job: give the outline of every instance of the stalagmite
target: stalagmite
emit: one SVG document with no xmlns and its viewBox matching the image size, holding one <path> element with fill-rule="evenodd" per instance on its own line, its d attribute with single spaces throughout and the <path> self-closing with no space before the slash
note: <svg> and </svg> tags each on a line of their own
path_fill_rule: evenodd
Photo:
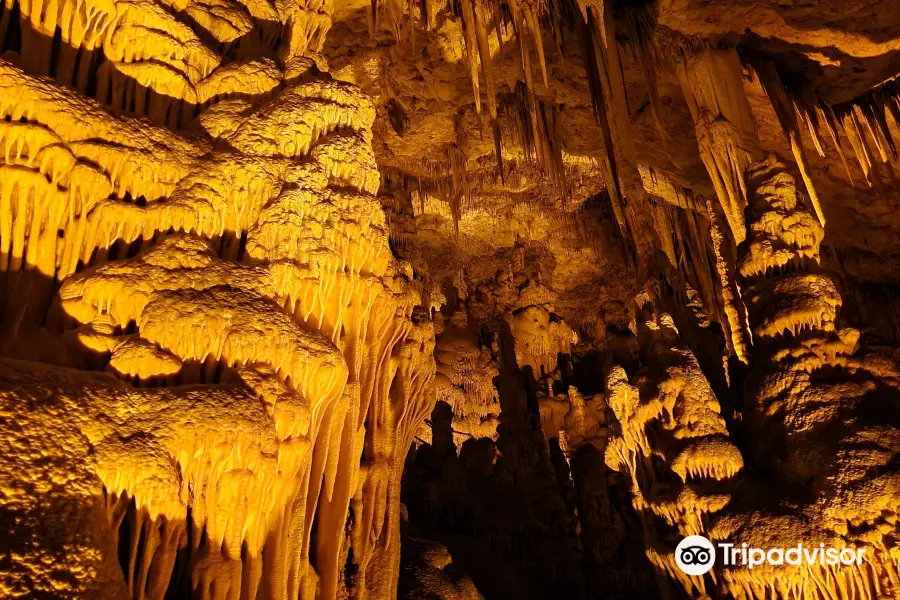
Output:
<svg viewBox="0 0 900 600">
<path fill-rule="evenodd" d="M 617 420 L 606 449 L 606 461 L 610 468 L 628 475 L 633 506 L 643 518 L 648 560 L 660 571 L 679 582 L 689 594 L 708 594 L 707 584 L 702 578 L 686 576 L 675 564 L 674 550 L 666 540 L 671 539 L 673 532 L 682 536 L 705 534 L 711 517 L 729 504 L 734 480 L 743 467 L 743 457 L 729 439 L 718 403 L 693 354 L 679 342 L 679 335 L 668 315 L 662 315 L 658 322 L 649 321 L 639 330 L 638 338 L 646 365 L 631 383 L 623 368 L 614 364 L 606 378 L 607 398 Z"/>
<path fill-rule="evenodd" d="M 799 574 L 767 569 L 757 575 L 744 569 L 726 571 L 724 585 L 736 598 L 755 597 L 764 589 L 795 589 L 798 597 L 828 593 L 865 598 L 886 597 L 896 589 L 894 558 L 880 535 L 871 537 L 864 532 L 880 523 L 881 515 L 893 513 L 900 493 L 894 476 L 884 462 L 897 443 L 893 435 L 885 435 L 882 423 L 861 411 L 865 403 L 880 405 L 877 410 L 892 410 L 897 395 L 871 395 L 875 379 L 892 388 L 896 386 L 895 367 L 858 351 L 859 331 L 839 325 L 841 299 L 831 279 L 817 267 L 823 233 L 820 224 L 799 202 L 796 184 L 784 165 L 772 155 L 749 168 L 747 175 L 750 202 L 747 239 L 740 249 L 740 272 L 760 357 L 746 383 L 751 403 L 745 417 L 755 459 L 782 485 L 804 482 L 812 494 L 799 506 L 785 507 L 782 523 L 756 524 L 758 517 L 751 512 L 733 511 L 716 524 L 712 535 L 738 541 L 752 541 L 762 535 L 771 536 L 770 544 L 787 548 L 796 544 L 867 548 L 863 561 L 830 573 L 819 564 L 801 565 Z M 831 458 L 822 461 L 821 450 L 827 447 Z"/>
<path fill-rule="evenodd" d="M 728 239 L 723 233 L 717 222 L 713 206 L 707 200 L 708 212 L 710 219 L 710 229 L 712 244 L 716 261 L 716 271 L 719 277 L 720 287 L 728 329 L 726 340 L 731 344 L 733 352 L 738 359 L 747 362 L 749 353 L 749 340 L 743 304 L 740 299 L 734 281 L 734 271 L 730 268 L 730 264 L 723 255 L 723 250 L 728 243 Z"/>
</svg>

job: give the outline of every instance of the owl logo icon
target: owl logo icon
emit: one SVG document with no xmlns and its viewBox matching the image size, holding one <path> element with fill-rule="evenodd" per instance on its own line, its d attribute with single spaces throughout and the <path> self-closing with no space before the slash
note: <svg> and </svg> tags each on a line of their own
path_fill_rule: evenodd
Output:
<svg viewBox="0 0 900 600">
<path fill-rule="evenodd" d="M 713 545 L 707 538 L 697 535 L 693 535 L 685 538 L 680 542 L 676 548 L 675 553 L 676 562 L 679 568 L 685 573 L 692 576 L 700 576 L 705 574 L 712 569 L 715 563 L 715 549 Z"/>
</svg>

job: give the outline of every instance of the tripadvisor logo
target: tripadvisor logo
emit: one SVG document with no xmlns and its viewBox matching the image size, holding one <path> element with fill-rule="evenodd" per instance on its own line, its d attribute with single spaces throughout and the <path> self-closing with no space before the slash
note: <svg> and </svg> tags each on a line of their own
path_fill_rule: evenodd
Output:
<svg viewBox="0 0 900 600">
<path fill-rule="evenodd" d="M 693 535 L 685 538 L 680 542 L 676 548 L 675 556 L 676 562 L 679 568 L 688 575 L 697 576 L 703 575 L 712 569 L 715 563 L 715 549 L 713 545 L 707 538 L 697 535 Z"/>
<path fill-rule="evenodd" d="M 772 548 L 767 550 L 750 546 L 745 543 L 737 548 L 733 543 L 717 542 L 723 566 L 746 566 L 750 569 L 764 564 L 775 565 L 787 565 L 813 564 L 834 566 L 841 565 L 860 565 L 866 552 L 866 548 L 858 549 L 847 547 L 842 549 L 831 547 L 826 548 L 824 544 L 817 546 L 805 546 L 801 543 L 789 548 Z M 712 569 L 716 561 L 716 549 L 707 538 L 697 535 L 685 537 L 676 547 L 675 556 L 677 565 L 684 573 L 694 576 L 704 575 Z"/>
</svg>

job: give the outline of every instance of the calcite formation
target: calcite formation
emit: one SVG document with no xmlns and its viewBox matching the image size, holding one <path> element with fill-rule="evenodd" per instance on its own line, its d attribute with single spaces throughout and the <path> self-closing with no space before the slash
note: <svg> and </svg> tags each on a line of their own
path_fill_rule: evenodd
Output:
<svg viewBox="0 0 900 600">
<path fill-rule="evenodd" d="M 759 573 L 725 572 L 726 585 L 736 597 L 754 597 L 766 593 L 819 595 L 827 593 L 872 598 L 896 595 L 899 581 L 896 561 L 900 551 L 894 543 L 893 516 L 900 491 L 892 458 L 898 450 L 896 433 L 878 414 L 897 410 L 897 376 L 894 364 L 860 349 L 858 330 L 840 325 L 841 296 L 830 277 L 821 271 L 819 256 L 822 231 L 818 221 L 801 205 L 795 181 L 778 158 L 771 156 L 747 170 L 750 197 L 748 238 L 739 255 L 739 266 L 760 357 L 746 384 L 749 405 L 745 413 L 754 461 L 780 485 L 802 485 L 805 499 L 784 498 L 779 517 L 768 524 L 759 517 L 772 507 L 745 508 L 749 514 L 734 511 L 713 527 L 712 535 L 749 540 L 767 537 L 773 545 L 818 544 L 845 544 L 867 550 L 864 561 L 835 572 L 816 563 L 787 573 L 777 569 L 765 569 Z M 787 531 L 776 529 L 776 523 L 791 526 Z"/>
<path fill-rule="evenodd" d="M 900 171 L 900 8 L 886 0 L 717 0 L 5 0 L 0 6 L 0 598 L 414 599 L 687 598 L 851 599 L 900 597 L 900 249 L 897 182 Z M 676 553 L 681 540 L 696 535 L 737 548 L 848 548 L 861 557 L 851 564 L 726 561 L 723 553 L 705 575 L 689 574 Z"/>
<path fill-rule="evenodd" d="M 607 376 L 608 401 L 618 421 L 606 448 L 606 462 L 612 469 L 629 474 L 632 501 L 637 512 L 642 516 L 648 557 L 657 568 L 672 578 L 683 583 L 688 591 L 706 592 L 703 581 L 693 582 L 675 566 L 674 553 L 661 552 L 674 533 L 686 536 L 705 533 L 710 519 L 729 504 L 732 482 L 745 466 L 742 455 L 729 438 L 719 404 L 696 359 L 680 339 L 670 316 L 664 314 L 658 319 L 644 323 L 637 336 L 644 366 L 631 381 L 622 366 L 613 364 Z"/>
<path fill-rule="evenodd" d="M 491 348 L 482 345 L 476 333 L 469 329 L 465 312 L 459 311 L 451 317 L 450 322 L 436 338 L 435 349 L 436 373 L 434 383 L 437 401 L 446 403 L 454 414 L 453 430 L 454 441 L 458 447 L 467 439 L 496 438 L 501 409 L 497 391 L 492 379 L 498 375 L 496 363 L 492 356 Z M 431 441 L 431 428 L 424 424 L 421 428 L 422 441 Z"/>
<path fill-rule="evenodd" d="M 35 326 L 56 337 L 54 366 L 3 359 L 4 421 L 16 424 L 4 452 L 4 524 L 16 550 L 3 572 L 3 595 L 164 597 L 172 592 L 212 598 L 333 597 L 341 590 L 391 597 L 399 570 L 399 481 L 406 449 L 433 402 L 433 333 L 428 319 L 415 315 L 416 298 L 402 264 L 390 254 L 384 215 L 375 197 L 380 181 L 371 148 L 372 103 L 354 87 L 318 74 L 311 54 L 330 22 L 320 6 L 166 5 L 151 4 L 18 6 L 30 36 L 52 35 L 57 25 L 77 52 L 74 65 L 65 62 L 66 51 L 44 53 L 23 34 L 21 53 L 2 60 L 3 115 L 2 249 L 9 353 L 31 358 Z M 226 44 L 254 31 L 240 57 L 217 54 L 198 37 L 197 31 Z M 38 470 L 15 468 L 15 461 L 36 459 L 56 457 Z M 42 525 L 40 516 L 58 505 L 68 512 Z M 355 574 L 349 581 L 343 567 L 352 545 Z M 277 36 L 254 20 L 286 24 Z M 98 49 L 105 59 L 98 69 L 84 64 Z M 278 64 L 265 54 L 278 49 Z"/>
</svg>

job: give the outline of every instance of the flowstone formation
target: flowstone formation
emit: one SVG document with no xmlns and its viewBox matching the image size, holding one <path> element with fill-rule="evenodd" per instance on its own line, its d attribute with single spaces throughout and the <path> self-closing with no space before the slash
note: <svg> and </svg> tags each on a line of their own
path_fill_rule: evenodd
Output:
<svg viewBox="0 0 900 600">
<path fill-rule="evenodd" d="M 683 537 L 705 533 L 711 518 L 730 503 L 732 484 L 745 465 L 741 454 L 730 440 L 718 401 L 691 351 L 681 341 L 670 316 L 664 314 L 643 324 L 638 336 L 641 369 L 631 379 L 621 365 L 612 365 L 606 383 L 609 404 L 617 418 L 606 449 L 606 461 L 611 469 L 627 474 L 630 479 L 630 492 L 635 510 L 641 515 L 648 557 L 657 569 L 693 592 L 694 585 L 675 563 L 673 546 Z M 697 592 L 705 593 L 702 580 L 697 585 Z"/>
<path fill-rule="evenodd" d="M 0 232 L 4 286 L 4 351 L 16 357 L 41 359 L 59 366 L 2 358 L 4 438 L 2 524 L 10 549 L 0 579 L 4 597 L 74 597 L 327 598 L 352 592 L 356 597 L 392 597 L 399 572 L 399 484 L 406 449 L 433 403 L 433 329 L 402 266 L 391 254 L 384 214 L 375 196 L 380 180 L 370 146 L 374 107 L 358 89 L 319 73 L 311 50 L 329 19 L 307 19 L 315 7 L 234 6 L 122 4 L 103 7 L 64 5 L 33 14 L 19 54 L 8 52 L 0 63 L 4 152 Z M 36 63 L 42 45 L 28 36 L 52 33 L 56 23 L 65 31 L 62 49 L 46 50 L 51 61 Z M 216 54 L 196 38 L 195 29 L 241 47 Z M 275 34 L 257 21 L 289 24 Z M 183 9 L 196 26 L 178 25 Z"/>
</svg>

